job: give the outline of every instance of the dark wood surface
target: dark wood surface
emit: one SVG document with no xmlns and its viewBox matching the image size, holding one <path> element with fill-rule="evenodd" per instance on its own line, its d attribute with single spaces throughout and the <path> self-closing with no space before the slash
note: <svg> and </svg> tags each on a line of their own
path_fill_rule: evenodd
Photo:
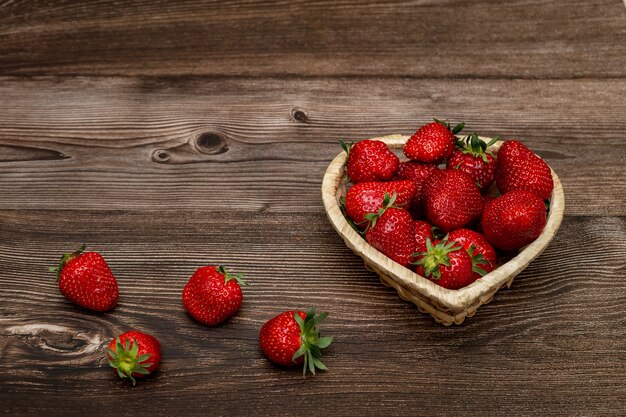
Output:
<svg viewBox="0 0 626 417">
<path fill-rule="evenodd" d="M 101 0 L 82 4 L 69 1 L 0 1 L 0 413 L 16 415 L 229 415 L 626 416 L 626 136 L 626 10 L 620 1 L 477 1 L 355 2 L 348 1 L 196 2 L 139 1 L 130 3 Z M 461 326 L 443 328 L 382 284 L 343 243 L 326 220 L 320 194 L 322 174 L 339 149 L 338 142 L 395 133 L 409 134 L 433 116 L 466 122 L 470 131 L 521 139 L 547 160 L 562 178 L 566 197 L 565 219 L 553 243 L 515 281 Z M 322 331 L 336 337 L 324 360 L 330 370 L 304 380 L 300 371 L 276 368 L 263 357 L 256 341 L 261 324 L 282 310 L 314 306 L 331 313 Z M 96 314 L 77 309 L 63 298 L 47 267 L 83 242 L 104 255 L 120 283 L 120 304 L 112 313 Z M 241 311 L 225 324 L 211 329 L 195 323 L 181 308 L 181 290 L 197 266 L 220 263 L 245 274 L 250 282 Z M 154 334 L 162 341 L 164 358 L 160 372 L 134 388 L 116 379 L 103 357 L 109 339 L 133 327 Z"/>
</svg>

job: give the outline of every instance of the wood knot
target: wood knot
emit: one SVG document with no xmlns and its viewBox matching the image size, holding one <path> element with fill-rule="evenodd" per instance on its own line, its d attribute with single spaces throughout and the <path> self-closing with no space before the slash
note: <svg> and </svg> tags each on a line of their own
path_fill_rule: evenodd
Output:
<svg viewBox="0 0 626 417">
<path fill-rule="evenodd" d="M 213 132 L 205 132 L 198 136 L 195 141 L 195 146 L 198 151 L 205 154 L 211 154 L 211 155 L 224 153 L 229 149 L 228 145 L 225 139 L 220 134 Z"/>
<path fill-rule="evenodd" d="M 292 109 L 291 116 L 293 120 L 302 123 L 309 123 L 309 119 L 306 110 L 301 109 L 297 108 L 293 108 L 295 109 Z"/>
<path fill-rule="evenodd" d="M 92 354 L 98 351 L 105 342 L 102 335 L 96 330 L 78 330 L 68 326 L 46 323 L 33 323 L 27 324 L 16 325 L 6 329 L 9 336 L 13 336 L 21 339 L 24 343 L 23 349 L 35 351 L 46 351 L 50 354 L 55 355 L 60 355 L 68 357 L 78 357 Z"/>
<path fill-rule="evenodd" d="M 159 150 L 155 150 L 152 154 L 152 157 L 153 161 L 157 162 L 162 163 L 169 161 L 170 157 L 170 155 L 167 151 L 162 149 L 157 149 Z"/>
</svg>

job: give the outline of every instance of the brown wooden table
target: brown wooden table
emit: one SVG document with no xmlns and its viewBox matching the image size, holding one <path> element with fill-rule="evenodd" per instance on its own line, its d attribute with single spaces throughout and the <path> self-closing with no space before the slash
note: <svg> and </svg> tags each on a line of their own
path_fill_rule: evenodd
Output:
<svg viewBox="0 0 626 417">
<path fill-rule="evenodd" d="M 272 415 L 577 416 L 626 415 L 626 144 L 626 8 L 619 0 L 549 1 L 290 2 L 100 1 L 82 3 L 66 1 L 0 1 L 0 412 L 19 415 Z M 512 285 L 460 326 L 445 328 L 382 285 L 345 246 L 327 221 L 320 197 L 321 180 L 327 164 L 340 150 L 338 142 L 395 133 L 409 134 L 433 116 L 467 122 L 468 130 L 523 140 L 558 172 L 566 190 L 566 217 L 554 242 Z M 274 368 L 257 347 L 259 325 L 282 310 L 313 305 L 331 314 L 322 330 L 336 337 L 326 356 L 327 372 L 303 379 L 300 371 Z M 47 267 L 82 242 L 103 253 L 118 279 L 121 293 L 119 307 L 107 314 L 88 313 L 65 301 Z M 181 289 L 197 266 L 220 263 L 245 274 L 250 282 L 241 311 L 224 325 L 210 329 L 191 320 L 181 307 Z M 104 359 L 105 345 L 114 336 L 133 327 L 155 334 L 162 341 L 164 358 L 160 372 L 134 388 L 116 379 Z"/>
</svg>

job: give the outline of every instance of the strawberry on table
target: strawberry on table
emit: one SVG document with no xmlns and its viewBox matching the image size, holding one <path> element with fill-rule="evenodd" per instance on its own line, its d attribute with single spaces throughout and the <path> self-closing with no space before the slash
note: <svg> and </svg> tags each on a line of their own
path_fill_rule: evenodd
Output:
<svg viewBox="0 0 626 417">
<path fill-rule="evenodd" d="M 327 370 L 326 366 L 321 362 L 322 350 L 331 344 L 333 338 L 328 336 L 321 337 L 317 326 L 329 315 L 325 311 L 317 316 L 313 306 L 307 313 L 303 311 L 286 311 L 267 321 L 260 329 L 259 340 L 260 347 L 269 360 L 283 366 L 293 366 L 304 364 L 303 375 L 309 370 L 315 375 L 316 369 Z"/>
<path fill-rule="evenodd" d="M 242 274 L 232 274 L 227 272 L 224 266 L 206 266 L 197 269 L 185 286 L 182 297 L 185 310 L 195 319 L 200 322 L 211 326 L 219 324 L 237 312 L 241 306 L 243 297 L 240 285 L 248 285 L 243 279 Z"/>
<path fill-rule="evenodd" d="M 468 174 L 479 186 L 483 190 L 487 190 L 493 183 L 495 179 L 496 160 L 492 153 L 488 148 L 496 142 L 498 138 L 494 138 L 488 143 L 479 138 L 477 134 L 473 133 L 462 140 L 457 141 L 457 145 L 458 149 L 452 154 L 447 163 L 447 168 L 454 168 L 462 171 Z"/>
<path fill-rule="evenodd" d="M 411 160 L 428 163 L 434 163 L 439 162 L 449 157 L 454 150 L 456 139 L 455 135 L 463 129 L 464 123 L 459 124 L 455 127 L 451 129 L 447 123 L 435 119 L 435 121 L 422 126 L 408 139 L 403 149 L 404 154 Z"/>
<path fill-rule="evenodd" d="M 513 190 L 491 201 L 484 211 L 482 218 L 482 229 L 489 242 L 496 247 L 503 250 L 516 250 L 534 241 L 541 233 L 546 223 L 546 207 L 541 197 L 531 191 L 523 190 Z"/>
<path fill-rule="evenodd" d="M 408 268 L 413 259 L 413 255 L 416 251 L 416 246 L 415 231 L 412 218 L 408 211 L 394 206 L 395 195 L 390 197 L 387 193 L 383 206 L 377 213 L 369 214 L 366 216 L 370 224 L 366 232 L 366 239 L 369 244 L 397 263 Z"/>
<path fill-rule="evenodd" d="M 480 276 L 492 271 L 496 267 L 497 261 L 497 255 L 495 250 L 487 240 L 485 236 L 473 230 L 461 228 L 453 231 L 448 234 L 448 240 L 460 244 L 468 253 L 472 259 L 474 272 Z"/>
<path fill-rule="evenodd" d="M 60 291 L 68 300 L 82 307 L 99 312 L 111 310 L 117 305 L 119 295 L 117 282 L 111 270 L 102 256 L 96 252 L 84 252 L 86 245 L 82 245 L 77 251 L 63 254 L 59 266 L 49 268 L 50 272 L 57 272 L 57 278 Z"/>
<path fill-rule="evenodd" d="M 429 238 L 426 242 L 426 250 L 417 256 L 417 261 L 413 263 L 417 265 L 416 272 L 424 277 L 445 288 L 452 289 L 459 289 L 468 285 L 475 281 L 479 276 L 474 273 L 472 260 L 468 253 L 461 245 L 456 242 L 444 239 L 433 244 Z"/>
<path fill-rule="evenodd" d="M 553 181 L 550 167 L 539 157 L 519 141 L 513 140 L 508 140 L 503 143 L 498 152 L 495 177 L 498 190 L 503 194 L 515 190 L 525 190 L 532 191 L 544 200 L 550 199 L 553 188 Z"/>
<path fill-rule="evenodd" d="M 161 359 L 160 343 L 155 337 L 136 330 L 132 330 L 122 334 L 110 341 L 107 357 L 110 366 L 115 369 L 119 377 L 123 379 L 130 379 L 134 386 L 136 383 L 136 378 L 142 378 L 154 372 L 159 366 Z"/>
<path fill-rule="evenodd" d="M 372 181 L 383 181 L 390 180 L 394 175 L 398 167 L 399 159 L 388 147 L 384 142 L 376 140 L 368 140 L 362 140 L 354 144 L 347 144 L 341 141 L 341 145 L 348 155 L 346 165 L 347 169 L 347 173 L 353 183 Z"/>
<path fill-rule="evenodd" d="M 474 181 L 464 172 L 453 169 L 446 169 L 430 176 L 425 186 L 425 193 L 426 197 L 425 206 L 426 219 L 444 233 L 464 226 L 480 217 L 483 207 L 483 200 L 480 190 Z"/>
<path fill-rule="evenodd" d="M 385 194 L 391 195 L 396 194 L 395 206 L 408 208 L 415 195 L 416 191 L 416 186 L 414 182 L 409 180 L 399 180 L 401 181 L 379 182 L 366 182 L 353 185 L 348 191 L 345 200 L 345 211 L 349 218 L 359 227 L 363 230 L 367 227 L 367 223 L 366 214 L 375 213 L 382 207 Z"/>
</svg>

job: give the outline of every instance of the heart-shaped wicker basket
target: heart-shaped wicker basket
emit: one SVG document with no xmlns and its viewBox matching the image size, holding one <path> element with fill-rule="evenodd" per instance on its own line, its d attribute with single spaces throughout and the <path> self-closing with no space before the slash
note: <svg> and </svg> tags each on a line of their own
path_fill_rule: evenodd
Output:
<svg viewBox="0 0 626 417">
<path fill-rule="evenodd" d="M 347 153 L 341 152 L 330 164 L 325 173 L 322 185 L 322 196 L 328 218 L 348 247 L 364 260 L 366 268 L 378 274 L 382 283 L 394 287 L 401 298 L 410 301 L 416 305 L 420 311 L 428 313 L 433 316 L 436 321 L 445 325 L 461 324 L 465 318 L 473 316 L 480 306 L 491 301 L 498 290 L 504 286 L 510 287 L 514 278 L 534 260 L 548 245 L 556 233 L 562 221 L 564 210 L 564 196 L 562 186 L 556 173 L 552 171 L 554 186 L 550 201 L 550 207 L 545 228 L 539 237 L 520 251 L 516 256 L 493 271 L 468 286 L 458 290 L 451 290 L 441 287 L 427 279 L 396 263 L 367 243 L 348 223 L 342 213 L 338 202 L 340 198 L 346 194 L 346 176 L 343 172 Z M 398 135 L 392 135 L 374 139 L 383 141 L 392 149 L 401 149 L 409 137 Z M 496 153 L 502 143 L 500 140 L 490 148 Z"/>
</svg>

